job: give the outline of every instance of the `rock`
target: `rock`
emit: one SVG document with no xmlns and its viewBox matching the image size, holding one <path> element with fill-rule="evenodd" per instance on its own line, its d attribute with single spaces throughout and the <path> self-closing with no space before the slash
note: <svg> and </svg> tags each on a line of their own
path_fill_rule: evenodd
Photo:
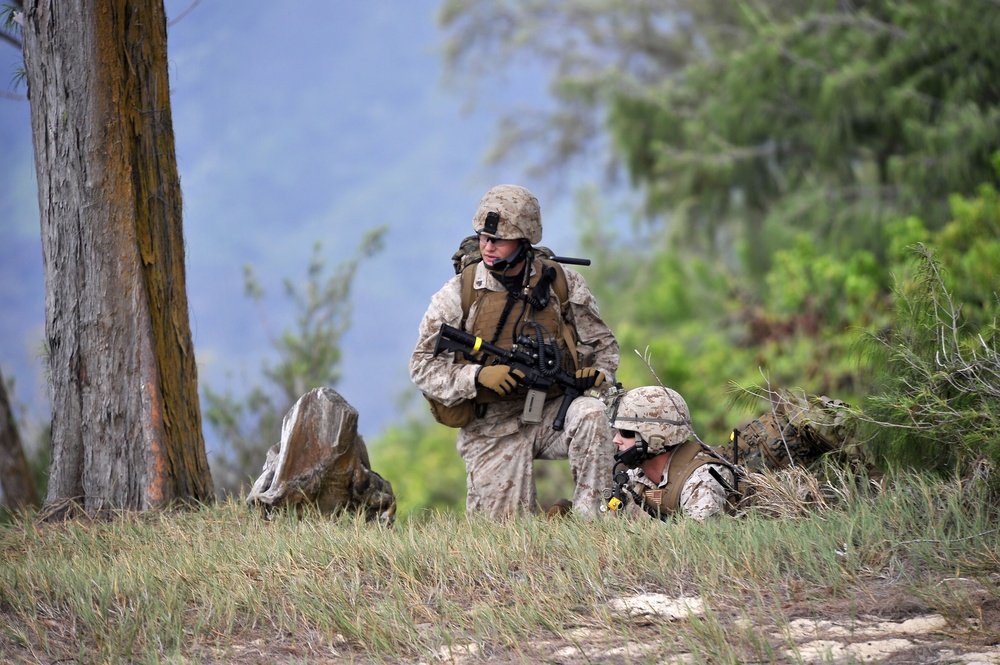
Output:
<svg viewBox="0 0 1000 665">
<path fill-rule="evenodd" d="M 339 393 L 329 388 L 316 388 L 301 397 L 283 419 L 280 441 L 268 451 L 262 472 L 246 498 L 247 507 L 259 507 L 267 510 L 293 506 L 311 506 L 326 514 L 361 511 L 367 519 L 387 524 L 394 520 L 395 500 L 390 483 L 372 470 L 364 441 L 357 431 L 358 413 Z"/>
</svg>

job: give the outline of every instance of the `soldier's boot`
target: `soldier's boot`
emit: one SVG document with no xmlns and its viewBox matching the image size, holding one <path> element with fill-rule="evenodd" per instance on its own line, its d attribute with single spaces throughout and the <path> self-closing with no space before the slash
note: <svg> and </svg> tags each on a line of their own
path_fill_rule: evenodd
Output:
<svg viewBox="0 0 1000 665">
<path fill-rule="evenodd" d="M 571 512 L 572 506 L 572 502 L 566 499 L 561 498 L 554 502 L 552 506 L 546 511 L 546 516 L 551 518 L 554 517 L 562 517 L 567 515 Z"/>
</svg>

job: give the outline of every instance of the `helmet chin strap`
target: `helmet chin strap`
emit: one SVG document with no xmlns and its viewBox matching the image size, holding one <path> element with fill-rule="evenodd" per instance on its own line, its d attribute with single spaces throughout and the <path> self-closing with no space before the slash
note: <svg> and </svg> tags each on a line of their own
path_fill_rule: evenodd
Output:
<svg viewBox="0 0 1000 665">
<path fill-rule="evenodd" d="M 520 262 L 524 253 L 526 243 L 522 240 L 517 246 L 515 250 L 509 255 L 503 259 L 497 261 L 488 269 L 498 272 L 505 272 L 506 270 Z"/>
<path fill-rule="evenodd" d="M 636 467 L 645 460 L 648 449 L 647 443 L 637 434 L 636 443 L 633 447 L 623 451 L 620 450 L 613 455 L 616 462 L 623 464 L 630 468 Z"/>
</svg>

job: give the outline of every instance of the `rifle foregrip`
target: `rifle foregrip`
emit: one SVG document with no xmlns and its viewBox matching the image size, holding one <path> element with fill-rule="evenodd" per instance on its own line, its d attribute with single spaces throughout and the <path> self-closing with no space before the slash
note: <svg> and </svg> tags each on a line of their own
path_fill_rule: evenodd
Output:
<svg viewBox="0 0 1000 665">
<path fill-rule="evenodd" d="M 568 409 L 574 399 L 580 395 L 579 391 L 572 390 L 567 388 L 565 392 L 559 409 L 553 421 L 552 429 L 555 431 L 563 431 L 565 420 Z"/>
</svg>

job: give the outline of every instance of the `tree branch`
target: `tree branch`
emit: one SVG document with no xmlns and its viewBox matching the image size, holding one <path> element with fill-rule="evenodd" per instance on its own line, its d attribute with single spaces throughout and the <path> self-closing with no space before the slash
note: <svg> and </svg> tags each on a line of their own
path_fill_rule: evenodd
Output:
<svg viewBox="0 0 1000 665">
<path fill-rule="evenodd" d="M 193 11 L 201 2 L 203 0 L 195 0 L 191 4 L 176 17 L 168 22 L 166 26 L 171 27 L 180 21 Z"/>
<path fill-rule="evenodd" d="M 22 48 L 22 44 L 21 40 L 14 36 L 4 31 L 0 31 L 0 41 L 5 41 L 20 50 Z"/>
<path fill-rule="evenodd" d="M 823 14 L 807 18 L 799 23 L 799 31 L 804 32 L 809 30 L 813 27 L 840 26 L 852 27 L 856 26 L 873 31 L 884 31 L 896 38 L 904 38 L 908 36 L 908 32 L 894 25 L 866 16 L 843 14 Z"/>
</svg>

